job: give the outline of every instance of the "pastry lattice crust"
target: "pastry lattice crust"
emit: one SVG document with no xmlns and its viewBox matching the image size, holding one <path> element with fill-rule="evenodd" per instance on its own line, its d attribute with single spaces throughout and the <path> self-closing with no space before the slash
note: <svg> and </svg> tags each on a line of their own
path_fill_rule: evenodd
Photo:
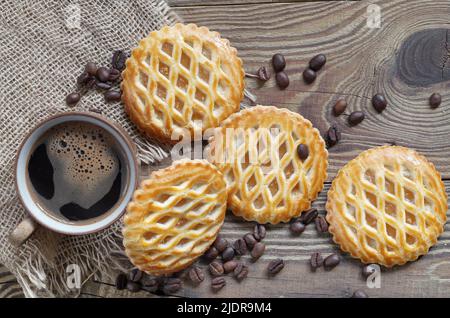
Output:
<svg viewBox="0 0 450 318">
<path fill-rule="evenodd" d="M 188 130 L 193 137 L 194 131 L 203 131 L 208 128 L 217 127 L 222 120 L 238 110 L 244 93 L 244 72 L 241 59 L 237 55 L 237 50 L 230 46 L 229 41 L 220 37 L 219 33 L 210 31 L 205 27 L 198 27 L 193 24 L 177 24 L 171 27 L 165 26 L 161 30 L 151 32 L 148 37 L 141 40 L 138 47 L 134 49 L 126 63 L 126 68 L 123 73 L 122 91 L 125 108 L 131 119 L 140 129 L 148 135 L 166 142 L 176 142 L 179 136 Z M 172 140 L 171 135 L 175 134 L 176 140 Z"/>
<path fill-rule="evenodd" d="M 288 110 L 270 106 L 255 106 L 232 115 L 224 121 L 213 137 L 210 146 L 210 161 L 214 162 L 222 172 L 229 188 L 228 204 L 234 214 L 243 218 L 261 223 L 270 223 L 274 224 L 288 221 L 310 207 L 311 203 L 322 189 L 326 176 L 328 154 L 324 142 L 317 129 L 313 128 L 311 122 L 299 115 Z M 297 151 L 298 144 L 306 144 L 309 149 L 309 157 L 304 161 L 300 160 Z M 235 131 L 233 138 L 227 137 L 227 131 Z"/>
<path fill-rule="evenodd" d="M 327 220 L 330 224 L 329 231 L 333 234 L 334 240 L 344 251 L 366 263 L 376 263 L 389 267 L 415 260 L 421 255 L 426 254 L 431 246 L 435 244 L 446 222 L 447 198 L 444 185 L 439 174 L 433 165 L 424 157 L 413 150 L 397 146 L 382 146 L 365 151 L 342 168 L 333 182 L 329 192 L 326 206 Z"/>
<path fill-rule="evenodd" d="M 140 188 L 136 190 L 132 201 L 128 206 L 124 221 L 123 233 L 125 250 L 132 263 L 141 270 L 154 275 L 163 275 L 179 271 L 187 267 L 206 251 L 214 241 L 223 222 L 225 214 L 227 193 L 225 180 L 222 175 L 214 166 L 203 160 L 181 160 L 174 163 L 169 167 L 152 173 L 150 178 L 142 182 Z"/>
</svg>

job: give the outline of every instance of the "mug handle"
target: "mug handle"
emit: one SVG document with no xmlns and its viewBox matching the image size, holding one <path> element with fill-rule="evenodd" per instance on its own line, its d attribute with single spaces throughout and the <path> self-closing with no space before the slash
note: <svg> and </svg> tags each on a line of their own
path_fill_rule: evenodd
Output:
<svg viewBox="0 0 450 318">
<path fill-rule="evenodd" d="M 27 241 L 29 237 L 33 234 L 33 232 L 37 229 L 38 225 L 31 217 L 27 215 L 16 227 L 10 235 L 9 238 L 10 243 L 15 246 L 18 247 Z"/>
</svg>

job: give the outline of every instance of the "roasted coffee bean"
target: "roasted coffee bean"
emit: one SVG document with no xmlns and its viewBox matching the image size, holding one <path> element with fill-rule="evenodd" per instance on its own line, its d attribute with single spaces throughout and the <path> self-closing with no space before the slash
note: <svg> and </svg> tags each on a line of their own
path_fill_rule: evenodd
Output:
<svg viewBox="0 0 450 318">
<path fill-rule="evenodd" d="M 265 66 L 263 66 L 259 68 L 257 72 L 258 78 L 263 81 L 266 81 L 270 79 L 271 75 L 270 73 Z"/>
<path fill-rule="evenodd" d="M 336 116 L 338 116 L 345 112 L 346 108 L 347 108 L 347 104 L 346 100 L 342 99 L 339 99 L 335 104 L 333 107 L 333 114 Z"/>
<path fill-rule="evenodd" d="M 315 223 L 316 229 L 319 233 L 324 233 L 328 232 L 328 224 L 326 220 L 323 216 L 319 216 L 315 219 Z"/>
<path fill-rule="evenodd" d="M 140 282 L 144 275 L 143 276 L 143 272 L 138 269 L 134 269 L 129 273 L 128 278 L 129 280 L 135 282 Z"/>
<path fill-rule="evenodd" d="M 258 242 L 257 241 L 252 233 L 248 233 L 242 238 L 245 240 L 247 247 L 249 250 L 253 249 L 254 245 Z"/>
<path fill-rule="evenodd" d="M 429 101 L 430 107 L 433 109 L 437 108 L 441 104 L 442 98 L 440 94 L 438 93 L 434 93 L 430 96 Z"/>
<path fill-rule="evenodd" d="M 367 294 L 363 291 L 361 290 L 357 290 L 353 293 L 352 298 L 369 298 Z"/>
<path fill-rule="evenodd" d="M 91 77 L 87 72 L 83 72 L 82 74 L 78 76 L 77 80 L 77 84 L 82 86 L 86 85 L 91 78 Z"/>
<path fill-rule="evenodd" d="M 299 219 L 299 221 L 306 225 L 307 225 L 314 221 L 318 215 L 318 210 L 315 208 L 311 208 L 303 212 L 302 213 Z"/>
<path fill-rule="evenodd" d="M 120 78 L 121 74 L 119 70 L 112 68 L 109 70 L 109 74 L 108 81 L 114 82 L 115 81 L 119 78 Z"/>
<path fill-rule="evenodd" d="M 224 277 L 217 277 L 213 279 L 212 279 L 211 283 L 211 287 L 214 292 L 216 292 L 220 290 L 224 287 L 226 286 L 226 282 Z"/>
<path fill-rule="evenodd" d="M 209 264 L 209 270 L 212 276 L 220 276 L 224 274 L 224 270 L 223 265 L 221 262 L 216 260 Z"/>
<path fill-rule="evenodd" d="M 248 251 L 247 245 L 244 239 L 243 238 L 239 238 L 241 239 L 237 239 L 234 243 L 233 246 L 237 255 L 243 255 L 247 253 Z"/>
<path fill-rule="evenodd" d="M 201 268 L 197 266 L 193 266 L 189 271 L 188 274 L 189 278 L 193 283 L 198 285 L 199 284 L 204 281 L 205 276 L 202 269 Z"/>
<path fill-rule="evenodd" d="M 240 262 L 239 262 L 233 272 L 234 277 L 239 281 L 240 281 L 244 279 L 248 276 L 248 272 L 249 272 L 248 266 Z"/>
<path fill-rule="evenodd" d="M 109 79 L 109 75 L 110 73 L 108 68 L 104 67 L 100 67 L 99 69 L 98 67 L 96 74 L 96 78 L 101 82 L 107 82 Z"/>
<path fill-rule="evenodd" d="M 348 118 L 348 123 L 352 126 L 354 126 L 360 123 L 364 120 L 365 116 L 365 114 L 361 111 L 355 111 L 351 113 Z"/>
<path fill-rule="evenodd" d="M 272 58 L 272 64 L 275 71 L 275 72 L 279 72 L 283 71 L 286 65 L 286 63 L 285 59 L 283 55 L 279 53 L 275 54 L 274 54 Z"/>
<path fill-rule="evenodd" d="M 306 227 L 302 222 L 298 221 L 294 221 L 294 222 L 290 224 L 289 228 L 292 233 L 298 235 L 302 233 L 303 233 L 306 228 Z"/>
<path fill-rule="evenodd" d="M 281 72 L 276 73 L 276 75 L 275 79 L 277 84 L 280 89 L 284 89 L 288 87 L 290 82 L 288 75 L 283 71 Z"/>
<path fill-rule="evenodd" d="M 266 229 L 264 225 L 260 224 L 256 224 L 254 227 L 253 234 L 254 238 L 258 241 L 260 241 L 265 238 L 266 234 Z"/>
<path fill-rule="evenodd" d="M 85 67 L 85 72 L 91 76 L 95 76 L 97 72 L 97 65 L 93 62 L 88 62 Z"/>
<path fill-rule="evenodd" d="M 285 264 L 284 260 L 280 259 L 275 259 L 268 264 L 268 271 L 270 275 L 275 275 L 277 274 L 284 268 Z"/>
<path fill-rule="evenodd" d="M 300 159 L 303 161 L 307 159 L 309 155 L 309 149 L 307 145 L 305 144 L 299 144 L 297 147 L 297 153 Z"/>
<path fill-rule="evenodd" d="M 318 71 L 325 65 L 326 61 L 326 56 L 323 54 L 319 54 L 315 56 L 309 61 L 309 67 L 313 70 L 317 72 Z"/>
<path fill-rule="evenodd" d="M 141 290 L 141 286 L 142 286 L 140 283 L 131 281 L 128 281 L 126 287 L 129 291 L 134 292 L 139 292 Z"/>
<path fill-rule="evenodd" d="M 314 82 L 317 76 L 317 73 L 313 70 L 309 68 L 308 68 L 303 71 L 303 77 L 304 81 L 308 84 L 310 84 Z"/>
<path fill-rule="evenodd" d="M 229 246 L 228 241 L 220 236 L 218 236 L 214 242 L 213 245 L 219 252 L 220 253 L 221 253 Z"/>
<path fill-rule="evenodd" d="M 260 242 L 257 242 L 254 246 L 251 252 L 252 259 L 255 261 L 257 260 L 264 254 L 265 248 L 266 247 L 264 243 Z"/>
<path fill-rule="evenodd" d="M 156 278 L 150 278 L 146 280 L 142 283 L 143 290 L 144 289 L 149 292 L 153 293 L 157 291 L 159 289 L 160 285 L 160 281 Z"/>
<path fill-rule="evenodd" d="M 320 267 L 322 266 L 323 262 L 323 258 L 320 252 L 314 252 L 311 256 L 310 260 L 310 264 L 312 269 L 315 270 Z"/>
<path fill-rule="evenodd" d="M 117 290 L 122 290 L 126 288 L 128 280 L 126 275 L 123 273 L 119 273 L 121 274 L 117 275 L 115 285 Z"/>
<path fill-rule="evenodd" d="M 78 103 L 81 97 L 81 94 L 77 92 L 73 92 L 75 93 L 69 93 L 71 94 L 67 95 L 66 100 L 67 105 L 72 106 Z"/>
<path fill-rule="evenodd" d="M 100 109 L 94 108 L 93 109 L 92 107 L 88 109 L 88 111 L 93 112 L 98 114 L 102 114 L 102 111 Z"/>
<path fill-rule="evenodd" d="M 370 265 L 365 265 L 362 270 L 362 274 L 364 278 L 366 278 L 373 274 L 375 271 L 375 270 L 372 265 L 373 264 L 368 264 Z"/>
<path fill-rule="evenodd" d="M 112 85 L 110 82 L 102 82 L 98 80 L 95 83 L 96 88 L 104 90 L 108 90 L 111 89 Z"/>
<path fill-rule="evenodd" d="M 125 67 L 127 56 L 124 51 L 120 50 L 116 50 L 113 54 L 111 63 L 112 67 L 120 71 L 122 71 Z"/>
<path fill-rule="evenodd" d="M 205 252 L 204 257 L 209 260 L 213 260 L 218 257 L 219 253 L 219 251 L 213 246 L 212 246 Z"/>
<path fill-rule="evenodd" d="M 225 262 L 229 261 L 233 259 L 235 255 L 235 251 L 234 251 L 233 247 L 228 246 L 222 253 L 222 260 Z"/>
<path fill-rule="evenodd" d="M 387 102 L 383 94 L 378 93 L 372 97 L 372 104 L 376 111 L 380 113 L 387 107 Z"/>
<path fill-rule="evenodd" d="M 164 280 L 164 281 L 162 289 L 163 293 L 167 295 L 167 294 L 171 294 L 175 293 L 180 290 L 182 286 L 182 282 L 181 279 L 177 278 L 168 278 Z"/>
<path fill-rule="evenodd" d="M 330 270 L 337 266 L 340 262 L 340 258 L 338 254 L 332 253 L 334 254 L 332 254 L 325 258 L 323 263 L 324 267 L 328 270 Z"/>
<path fill-rule="evenodd" d="M 238 262 L 234 260 L 230 260 L 223 264 L 224 272 L 225 273 L 229 273 L 233 271 L 237 267 L 238 263 Z"/>
<path fill-rule="evenodd" d="M 104 93 L 104 97 L 106 102 L 117 102 L 121 100 L 121 93 L 120 91 L 110 90 Z"/>
<path fill-rule="evenodd" d="M 338 127 L 334 124 L 328 130 L 325 137 L 327 144 L 327 145 L 329 148 L 337 144 L 341 139 L 341 133 Z"/>
</svg>

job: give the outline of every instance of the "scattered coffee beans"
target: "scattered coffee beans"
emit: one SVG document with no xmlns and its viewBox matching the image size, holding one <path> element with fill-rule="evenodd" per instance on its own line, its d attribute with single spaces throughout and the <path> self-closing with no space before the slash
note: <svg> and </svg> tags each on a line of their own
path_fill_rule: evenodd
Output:
<svg viewBox="0 0 450 318">
<path fill-rule="evenodd" d="M 272 58 L 272 64 L 275 71 L 276 72 L 280 72 L 284 70 L 286 65 L 286 63 L 285 59 L 283 55 L 279 53 L 275 54 L 274 54 Z"/>
<path fill-rule="evenodd" d="M 341 133 L 338 127 L 334 124 L 328 130 L 325 137 L 328 148 L 332 147 L 338 143 L 341 139 Z"/>
<path fill-rule="evenodd" d="M 292 233 L 296 235 L 303 233 L 306 228 L 306 227 L 302 222 L 298 221 L 293 221 L 295 222 L 291 223 L 289 228 Z"/>
<path fill-rule="evenodd" d="M 430 96 L 429 101 L 430 107 L 433 109 L 437 108 L 441 104 L 442 98 L 440 94 L 438 93 L 434 93 Z"/>
<path fill-rule="evenodd" d="M 247 247 L 249 250 L 253 249 L 253 248 L 257 242 L 257 241 L 252 233 L 248 233 L 243 237 L 246 243 Z"/>
<path fill-rule="evenodd" d="M 222 252 L 222 260 L 225 262 L 229 261 L 233 259 L 235 255 L 235 251 L 234 251 L 233 247 L 229 246 Z"/>
<path fill-rule="evenodd" d="M 320 252 L 314 252 L 311 256 L 310 260 L 310 264 L 312 269 L 315 270 L 320 267 L 322 266 L 323 262 L 323 258 Z"/>
<path fill-rule="evenodd" d="M 224 272 L 224 273 L 228 273 L 233 272 L 236 267 L 237 267 L 238 263 L 238 262 L 234 260 L 230 260 L 223 264 Z"/>
<path fill-rule="evenodd" d="M 213 246 L 211 246 L 206 252 L 204 255 L 205 258 L 209 260 L 213 260 L 218 257 L 219 253 L 219 251 Z"/>
<path fill-rule="evenodd" d="M 126 53 L 124 51 L 120 50 L 116 50 L 113 54 L 111 64 L 113 68 L 118 70 L 121 71 L 125 69 L 125 65 L 127 57 L 128 57 Z"/>
<path fill-rule="evenodd" d="M 149 279 L 144 281 L 144 282 L 142 285 L 143 289 L 144 289 L 149 292 L 153 293 L 157 291 L 159 289 L 160 285 L 160 281 L 156 278 L 151 278 Z"/>
<path fill-rule="evenodd" d="M 249 270 L 248 271 L 248 266 L 240 262 L 239 262 L 233 272 L 235 278 L 239 281 L 240 281 L 246 278 L 248 274 Z"/>
<path fill-rule="evenodd" d="M 352 298 L 368 298 L 368 296 L 364 291 L 360 290 L 357 290 L 353 293 Z"/>
<path fill-rule="evenodd" d="M 266 235 L 266 229 L 264 225 L 260 224 L 256 224 L 254 227 L 253 234 L 254 238 L 258 241 L 260 241 L 264 239 Z"/>
<path fill-rule="evenodd" d="M 118 91 L 111 90 L 104 93 L 105 100 L 108 102 L 117 102 L 121 100 L 121 93 L 122 92 Z"/>
<path fill-rule="evenodd" d="M 217 277 L 213 279 L 212 279 L 211 283 L 211 287 L 214 292 L 216 292 L 220 290 L 225 286 L 226 286 L 226 282 L 224 277 Z"/>
<path fill-rule="evenodd" d="M 233 246 L 237 255 L 243 255 L 247 253 L 248 251 L 247 245 L 244 239 L 243 238 L 239 238 L 241 239 L 237 239 L 234 243 Z"/>
<path fill-rule="evenodd" d="M 127 287 L 127 283 L 128 281 L 127 277 L 124 273 L 120 273 L 116 278 L 116 280 L 115 285 L 117 290 L 122 290 L 126 288 Z"/>
<path fill-rule="evenodd" d="M 188 275 L 191 282 L 197 285 L 204 281 L 205 276 L 204 275 L 203 271 L 200 267 L 196 266 L 194 266 L 189 270 Z"/>
<path fill-rule="evenodd" d="M 346 100 L 342 99 L 339 99 L 335 104 L 333 107 L 333 113 L 335 116 L 339 116 L 343 113 L 344 113 L 347 107 L 347 103 Z"/>
<path fill-rule="evenodd" d="M 141 284 L 137 282 L 129 281 L 128 280 L 126 287 L 130 292 L 139 292 L 141 289 Z"/>
<path fill-rule="evenodd" d="M 177 278 L 168 278 L 164 280 L 164 283 L 162 289 L 163 293 L 167 295 L 167 294 L 171 294 L 175 293 L 180 290 L 182 286 L 182 282 L 181 279 Z"/>
<path fill-rule="evenodd" d="M 277 274 L 284 268 L 285 264 L 284 260 L 280 259 L 275 259 L 268 264 L 268 273 L 273 276 Z"/>
<path fill-rule="evenodd" d="M 352 126 L 354 126 L 360 123 L 364 120 L 365 116 L 365 114 L 361 111 L 353 111 L 348 118 L 348 123 Z"/>
<path fill-rule="evenodd" d="M 257 242 L 254 246 L 251 252 L 251 255 L 254 261 L 258 260 L 264 253 L 265 249 L 265 244 L 261 242 Z"/>
<path fill-rule="evenodd" d="M 372 99 L 372 104 L 376 111 L 380 113 L 387 107 L 387 102 L 383 94 L 377 93 L 379 94 L 374 95 Z"/>
<path fill-rule="evenodd" d="M 229 245 L 227 240 L 219 236 L 218 236 L 215 241 L 213 245 L 218 251 L 220 253 L 222 253 L 228 246 Z"/>
<path fill-rule="evenodd" d="M 297 153 L 300 159 L 303 161 L 307 159 L 309 155 L 309 149 L 307 145 L 305 144 L 299 144 L 297 148 Z"/>
<path fill-rule="evenodd" d="M 143 272 L 138 269 L 133 269 L 129 274 L 128 279 L 133 282 L 140 282 L 144 275 Z"/>
<path fill-rule="evenodd" d="M 314 82 L 317 76 L 317 73 L 313 70 L 309 68 L 306 68 L 303 73 L 303 77 L 304 81 L 308 84 L 310 84 Z"/>
<path fill-rule="evenodd" d="M 325 65 L 326 61 L 326 56 L 323 54 L 318 54 L 311 59 L 309 63 L 309 67 L 313 70 L 317 72 L 318 71 Z"/>
<path fill-rule="evenodd" d="M 95 76 L 97 72 L 97 65 L 93 62 L 88 62 L 85 67 L 85 71 L 88 75 L 93 76 Z"/>
<path fill-rule="evenodd" d="M 318 210 L 315 208 L 310 208 L 302 213 L 299 220 L 304 224 L 307 225 L 314 221 L 318 215 Z"/>
<path fill-rule="evenodd" d="M 224 270 L 223 265 L 222 263 L 216 260 L 209 264 L 209 270 L 212 276 L 220 276 L 224 274 Z"/>
<path fill-rule="evenodd" d="M 276 73 L 275 79 L 277 84 L 280 89 L 284 89 L 288 87 L 290 82 L 289 79 L 288 75 L 283 71 Z"/>
<path fill-rule="evenodd" d="M 77 92 L 75 92 L 68 95 L 67 94 L 66 101 L 67 105 L 72 106 L 79 102 L 80 98 L 81 98 L 81 94 Z"/>
<path fill-rule="evenodd" d="M 338 254 L 332 253 L 334 254 L 332 254 L 325 258 L 323 263 L 324 267 L 328 270 L 330 270 L 337 266 L 340 262 L 340 258 Z"/>
<path fill-rule="evenodd" d="M 319 233 L 324 233 L 328 232 L 328 224 L 326 220 L 323 216 L 318 216 L 315 220 L 315 224 L 316 228 Z"/>
<path fill-rule="evenodd" d="M 96 74 L 96 78 L 101 82 L 107 82 L 109 78 L 109 73 L 110 75 L 109 69 L 105 67 L 99 67 L 97 70 Z"/>
</svg>

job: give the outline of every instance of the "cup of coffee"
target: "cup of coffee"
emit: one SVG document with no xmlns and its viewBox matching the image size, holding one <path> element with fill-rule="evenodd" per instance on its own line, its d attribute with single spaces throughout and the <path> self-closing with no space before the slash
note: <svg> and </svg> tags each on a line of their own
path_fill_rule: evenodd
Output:
<svg viewBox="0 0 450 318">
<path fill-rule="evenodd" d="M 70 235 L 78 235 L 96 232 L 107 227 L 121 216 L 131 198 L 138 181 L 138 166 L 135 147 L 130 138 L 125 131 L 100 115 L 86 112 L 70 112 L 51 117 L 38 124 L 26 137 L 19 149 L 16 159 L 16 190 L 23 205 L 30 214 L 25 218 L 10 235 L 10 241 L 17 246 L 26 241 L 39 224 L 53 231 Z"/>
</svg>

